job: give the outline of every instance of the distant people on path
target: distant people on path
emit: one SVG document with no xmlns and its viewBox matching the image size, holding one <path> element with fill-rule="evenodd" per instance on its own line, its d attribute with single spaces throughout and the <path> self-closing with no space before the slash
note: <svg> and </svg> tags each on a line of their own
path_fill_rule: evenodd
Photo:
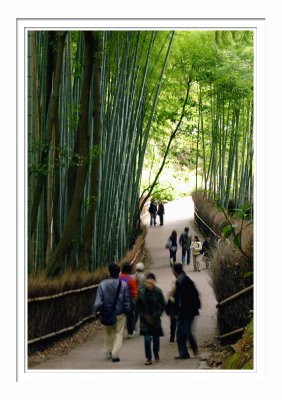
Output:
<svg viewBox="0 0 282 400">
<path fill-rule="evenodd" d="M 119 277 L 120 280 L 126 282 L 129 288 L 130 298 L 130 308 L 127 314 L 126 323 L 128 334 L 128 338 L 133 338 L 135 333 L 134 330 L 136 321 L 135 310 L 135 305 L 138 294 L 138 288 L 136 279 L 134 275 L 132 275 L 132 266 L 128 263 L 124 263 L 122 267 L 122 272 Z"/>
<path fill-rule="evenodd" d="M 211 237 L 208 236 L 203 243 L 202 248 L 203 260 L 205 263 L 207 269 L 209 269 L 210 265 L 211 251 Z"/>
<path fill-rule="evenodd" d="M 194 271 L 200 271 L 200 267 L 199 256 L 201 255 L 202 245 L 198 237 L 199 236 L 194 236 L 191 243 L 191 248 L 193 260 L 193 263 Z"/>
<path fill-rule="evenodd" d="M 190 258 L 191 252 L 190 248 L 192 240 L 192 238 L 189 234 L 189 228 L 187 227 L 185 227 L 184 232 L 181 233 L 179 240 L 179 244 L 181 245 L 182 249 L 182 264 L 184 267 L 185 263 L 185 258 L 188 266 L 190 263 Z"/>
<path fill-rule="evenodd" d="M 105 336 L 106 358 L 112 360 L 112 362 L 120 362 L 119 353 L 122 346 L 123 336 L 126 320 L 126 315 L 130 307 L 130 297 L 128 285 L 126 283 L 119 280 L 120 268 L 117 264 L 111 263 L 108 268 L 109 274 L 109 278 L 102 281 L 99 285 L 93 309 L 94 316 L 96 316 L 99 311 L 102 315 L 105 310 L 113 308 L 114 302 L 116 298 L 115 312 L 116 310 L 116 323 L 113 325 L 104 325 L 105 331 Z"/>
<path fill-rule="evenodd" d="M 160 222 L 160 226 L 163 226 L 163 216 L 165 213 L 165 211 L 163 203 L 160 201 L 158 205 L 157 212 L 157 213 L 159 216 Z"/>
<path fill-rule="evenodd" d="M 168 294 L 168 300 L 166 306 L 166 314 L 169 316 L 170 320 L 170 342 L 173 343 L 175 339 L 176 327 L 176 312 L 175 295 L 176 287 L 174 282 L 169 293 Z"/>
<path fill-rule="evenodd" d="M 145 365 L 152 365 L 152 353 L 151 344 L 153 341 L 153 353 L 156 362 L 160 362 L 159 352 L 160 354 L 160 337 L 163 336 L 163 332 L 161 322 L 161 316 L 165 309 L 166 303 L 161 289 L 157 287 L 155 283 L 156 279 L 155 275 L 150 272 L 146 274 L 145 284 L 140 287 L 136 304 L 136 308 L 140 318 L 140 335 L 144 335 L 144 343 L 146 360 Z"/>
<path fill-rule="evenodd" d="M 148 210 L 150 214 L 150 226 L 152 226 L 152 225 L 156 226 L 157 207 L 156 203 L 155 205 L 155 201 L 153 198 L 150 204 L 149 209 L 150 210 Z"/>
<path fill-rule="evenodd" d="M 177 244 L 177 233 L 174 229 L 167 241 L 166 246 L 167 249 L 168 247 L 170 258 L 170 266 L 171 266 L 176 262 Z"/>
<path fill-rule="evenodd" d="M 199 295 L 194 283 L 185 273 L 181 263 L 176 263 L 172 268 L 176 281 L 175 301 L 177 330 L 176 333 L 177 343 L 179 355 L 174 357 L 177 360 L 191 358 L 187 348 L 187 340 L 189 340 L 191 348 L 195 356 L 199 353 L 197 342 L 192 332 L 194 319 L 196 315 L 199 315 L 199 310 L 201 306 Z"/>
</svg>

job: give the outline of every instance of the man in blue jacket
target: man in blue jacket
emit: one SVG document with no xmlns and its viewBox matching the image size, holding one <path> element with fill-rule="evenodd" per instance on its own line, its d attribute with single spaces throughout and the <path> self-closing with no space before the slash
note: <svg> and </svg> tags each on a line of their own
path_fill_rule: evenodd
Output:
<svg viewBox="0 0 282 400">
<path fill-rule="evenodd" d="M 177 360 L 190 358 L 190 356 L 187 347 L 187 340 L 189 340 L 192 350 L 195 356 L 198 355 L 198 346 L 195 338 L 192 332 L 192 325 L 195 316 L 199 314 L 199 310 L 201 306 L 199 295 L 197 290 L 192 280 L 184 273 L 182 264 L 177 263 L 173 265 L 173 273 L 176 278 L 175 303 L 177 327 L 176 337 L 177 341 L 179 355 L 174 358 Z"/>
<path fill-rule="evenodd" d="M 129 310 L 130 306 L 130 296 L 128 286 L 126 283 L 119 280 L 120 268 L 116 263 L 110 263 L 108 269 L 110 277 L 101 282 L 98 288 L 94 306 L 93 309 L 94 316 L 96 316 L 97 311 L 103 306 L 109 306 L 113 305 L 117 293 L 119 282 L 121 282 L 121 284 L 115 307 L 116 313 L 116 323 L 113 325 L 104 325 L 105 329 L 105 334 L 106 358 L 112 359 L 112 362 L 120 362 L 119 353 L 122 346 L 123 336 L 126 320 L 126 314 Z"/>
</svg>

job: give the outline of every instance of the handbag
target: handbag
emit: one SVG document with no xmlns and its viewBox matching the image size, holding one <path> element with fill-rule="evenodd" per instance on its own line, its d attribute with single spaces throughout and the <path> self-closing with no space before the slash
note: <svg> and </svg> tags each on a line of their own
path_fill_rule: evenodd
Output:
<svg viewBox="0 0 282 400">
<path fill-rule="evenodd" d="M 172 243 L 170 239 L 168 239 L 166 245 L 165 246 L 168 250 L 170 248 Z"/>
<path fill-rule="evenodd" d="M 100 320 L 101 324 L 108 326 L 115 325 L 116 321 L 116 312 L 115 308 L 118 297 L 120 291 L 121 285 L 121 281 L 119 281 L 119 282 L 116 294 L 113 305 L 105 305 L 101 306 L 100 311 Z"/>
</svg>

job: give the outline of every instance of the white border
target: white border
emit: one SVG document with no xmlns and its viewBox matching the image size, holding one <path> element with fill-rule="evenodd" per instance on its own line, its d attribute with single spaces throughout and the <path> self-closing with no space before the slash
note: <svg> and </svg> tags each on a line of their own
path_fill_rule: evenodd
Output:
<svg viewBox="0 0 282 400">
<path fill-rule="evenodd" d="M 95 382 L 95 385 L 109 382 L 118 383 L 125 374 L 124 370 L 114 374 L 92 371 L 54 371 L 45 373 L 27 372 L 24 366 L 25 348 L 23 339 L 25 334 L 24 302 L 26 291 L 24 287 L 24 269 L 23 262 L 25 258 L 24 241 L 24 221 L 25 211 L 23 207 L 24 203 L 24 155 L 22 149 L 24 149 L 24 123 L 25 119 L 23 103 L 24 95 L 24 41 L 24 28 L 37 29 L 58 29 L 58 25 L 64 29 L 94 29 L 94 25 L 98 29 L 130 29 L 167 29 L 171 28 L 178 29 L 190 28 L 203 29 L 224 29 L 241 28 L 257 30 L 257 50 L 256 97 L 257 117 L 255 122 L 256 126 L 256 176 L 264 176 L 264 156 L 263 152 L 264 124 L 264 104 L 262 100 L 264 96 L 264 50 L 263 46 L 264 38 L 264 19 L 197 19 L 193 20 L 183 19 L 155 19 L 145 20 L 113 19 L 96 20 L 92 19 L 74 20 L 57 19 L 53 20 L 39 19 L 18 19 L 17 24 L 18 39 L 17 43 L 18 65 L 18 75 L 17 96 L 18 114 L 17 118 L 18 130 L 17 136 L 18 144 L 18 256 L 17 270 L 18 274 L 17 298 L 18 314 L 18 356 L 17 361 L 18 381 L 23 382 L 74 382 Z M 264 305 L 264 285 L 259 281 L 264 277 L 261 270 L 257 272 L 256 281 L 258 296 L 256 296 L 256 309 L 259 315 L 259 321 L 256 319 L 256 330 L 259 334 L 256 338 L 256 372 L 209 371 L 200 373 L 194 371 L 185 373 L 175 373 L 175 371 L 168 371 L 175 384 L 189 380 L 188 386 L 198 385 L 204 380 L 210 384 L 222 384 L 222 380 L 229 383 L 237 381 L 248 383 L 262 383 L 264 379 L 264 348 L 258 352 L 258 344 L 262 344 L 264 340 Z M 162 383 L 168 374 L 163 370 L 162 373 L 141 374 L 147 383 Z M 265 228 L 261 220 L 256 223 L 256 230 Z M 261 211 L 264 204 L 258 204 L 256 215 Z M 256 196 L 259 196 L 259 187 L 256 179 Z M 134 379 L 135 374 L 130 374 L 130 379 Z"/>
</svg>

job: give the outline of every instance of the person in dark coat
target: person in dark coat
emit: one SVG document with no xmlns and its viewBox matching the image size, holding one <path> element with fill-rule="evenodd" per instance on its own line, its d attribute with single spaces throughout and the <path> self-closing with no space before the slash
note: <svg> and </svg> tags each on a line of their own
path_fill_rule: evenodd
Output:
<svg viewBox="0 0 282 400">
<path fill-rule="evenodd" d="M 203 243 L 202 248 L 203 259 L 205 262 L 207 270 L 210 266 L 210 262 L 211 254 L 210 256 L 211 248 L 211 239 L 208 235 Z"/>
<path fill-rule="evenodd" d="M 169 249 L 170 261 L 170 266 L 174 266 L 173 265 L 176 261 L 176 255 L 178 246 L 177 245 L 177 233 L 174 229 L 168 239 L 166 244 L 165 247 Z"/>
<path fill-rule="evenodd" d="M 157 213 L 159 216 L 160 222 L 160 226 L 163 226 L 163 216 L 165 213 L 165 211 L 163 203 L 160 201 L 158 205 L 158 208 Z"/>
<path fill-rule="evenodd" d="M 150 225 L 151 227 L 154 223 L 154 227 L 156 224 L 157 208 L 157 204 L 156 206 L 154 199 L 153 201 L 153 198 L 151 202 L 148 210 L 150 214 Z"/>
<path fill-rule="evenodd" d="M 176 263 L 173 267 L 173 273 L 176 278 L 175 304 L 176 310 L 177 331 L 176 335 L 179 355 L 174 358 L 177 360 L 190 358 L 190 356 L 187 347 L 187 340 L 189 340 L 192 350 L 195 356 L 198 355 L 198 346 L 195 338 L 192 332 L 192 328 L 194 317 L 199 314 L 199 310 L 201 306 L 199 294 L 192 280 L 184 273 L 182 264 Z"/>
<path fill-rule="evenodd" d="M 184 232 L 181 233 L 179 240 L 179 244 L 181 245 L 182 249 L 182 261 L 183 267 L 185 264 L 185 257 L 187 260 L 187 265 L 191 264 L 190 263 L 190 256 L 191 252 L 190 248 L 192 239 L 190 235 L 189 234 L 189 228 L 187 227 L 185 227 Z"/>
<path fill-rule="evenodd" d="M 146 274 L 145 285 L 140 286 L 136 305 L 136 309 L 140 318 L 140 335 L 144 335 L 144 343 L 146 360 L 145 365 L 152 365 L 152 358 L 151 343 L 153 340 L 153 352 L 156 363 L 160 360 L 159 356 L 160 346 L 160 337 L 163 336 L 163 332 L 161 324 L 161 316 L 165 309 L 166 303 L 162 291 L 155 284 L 156 279 L 153 273 L 150 272 Z"/>
</svg>

